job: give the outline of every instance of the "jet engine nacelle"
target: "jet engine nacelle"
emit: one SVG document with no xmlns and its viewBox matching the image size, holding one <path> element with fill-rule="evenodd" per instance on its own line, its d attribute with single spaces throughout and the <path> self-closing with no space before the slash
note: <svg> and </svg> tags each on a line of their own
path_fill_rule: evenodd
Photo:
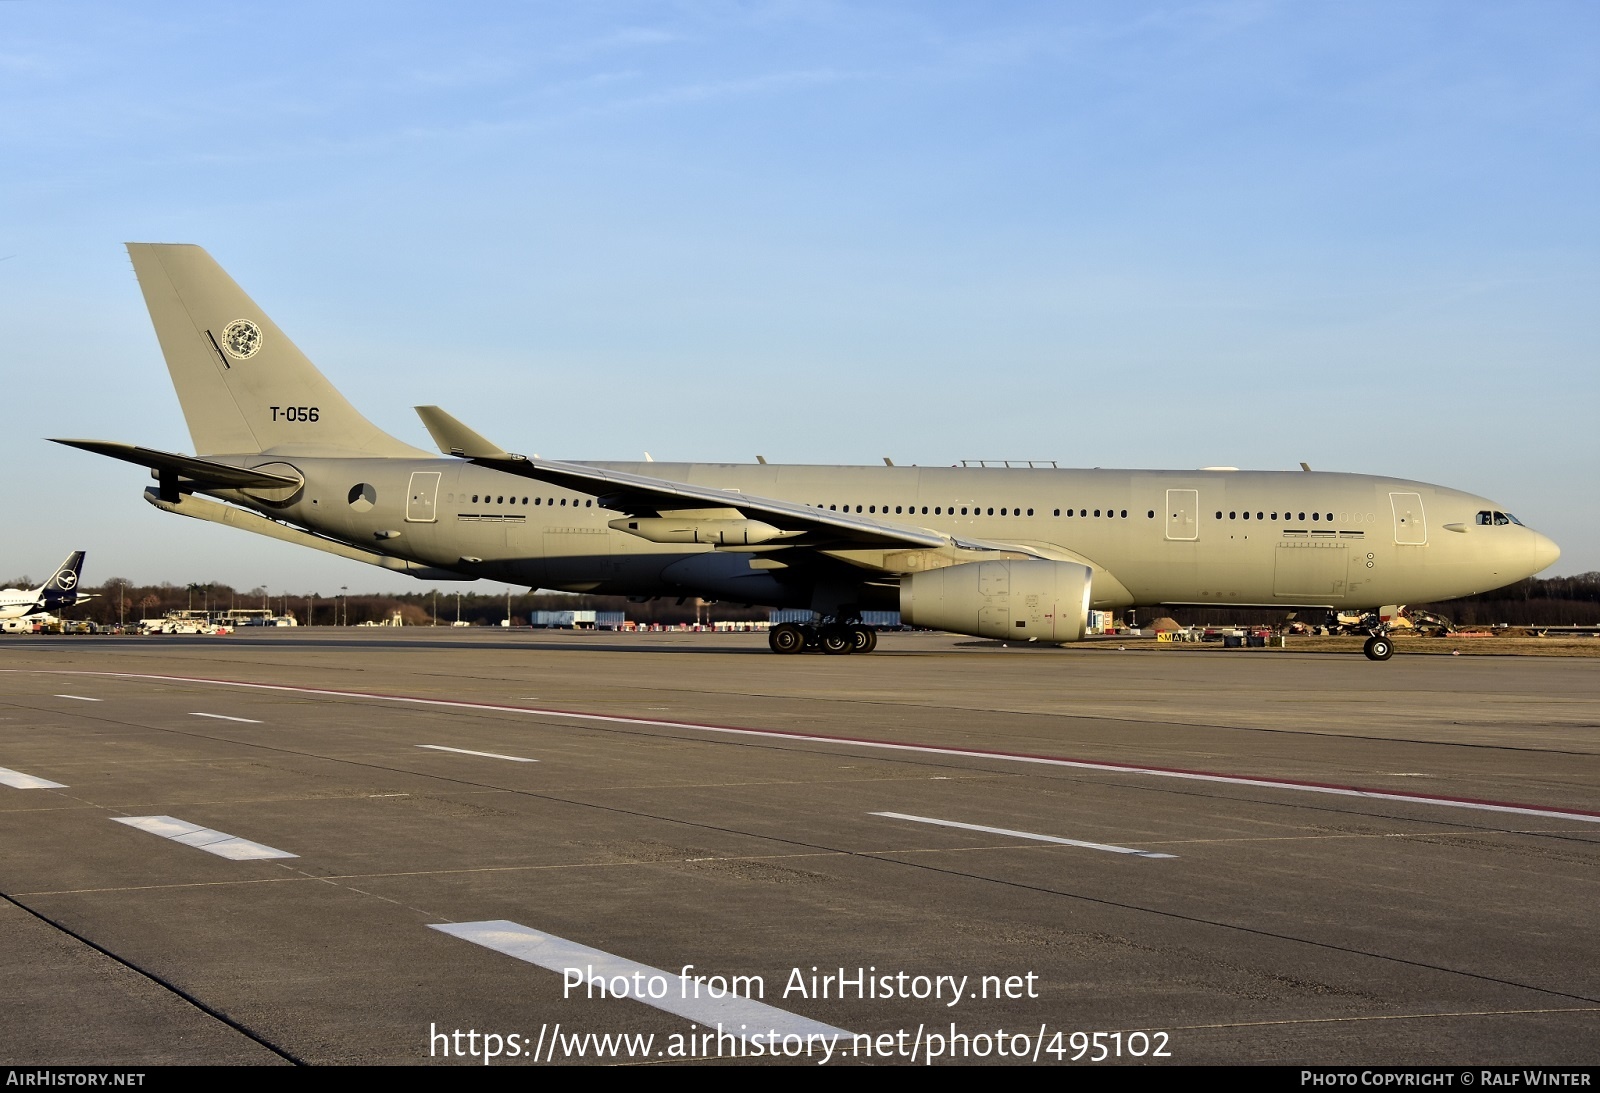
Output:
<svg viewBox="0 0 1600 1093">
<path fill-rule="evenodd" d="M 1057 643 L 1082 640 L 1087 628 L 1093 570 L 1079 563 L 1042 561 L 1001 561 L 966 563 L 901 577 L 900 610 L 902 621 L 909 625 L 997 639 L 1034 640 Z"/>
</svg>

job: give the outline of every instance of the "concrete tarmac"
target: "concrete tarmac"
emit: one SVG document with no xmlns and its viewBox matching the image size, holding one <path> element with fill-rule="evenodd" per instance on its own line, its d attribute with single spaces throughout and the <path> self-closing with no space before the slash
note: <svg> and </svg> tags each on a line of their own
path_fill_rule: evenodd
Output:
<svg viewBox="0 0 1600 1093">
<path fill-rule="evenodd" d="M 223 638 L 30 637 L 0 640 L 0 955 L 7 970 L 0 1062 L 24 1064 L 281 1063 L 548 1063 L 730 1061 L 1005 1063 L 1112 1062 L 1335 1064 L 1594 1064 L 1600 1029 L 1600 673 L 1585 659 L 1324 655 L 1266 650 L 1042 649 L 935 635 L 885 634 L 873 656 L 771 656 L 761 635 L 327 629 L 243 632 Z"/>
</svg>

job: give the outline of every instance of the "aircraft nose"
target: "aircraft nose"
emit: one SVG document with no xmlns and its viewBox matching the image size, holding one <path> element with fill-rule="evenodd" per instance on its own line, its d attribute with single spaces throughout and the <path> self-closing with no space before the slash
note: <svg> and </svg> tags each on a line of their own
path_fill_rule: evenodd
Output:
<svg viewBox="0 0 1600 1093">
<path fill-rule="evenodd" d="M 1559 546 L 1546 536 L 1540 533 L 1534 532 L 1534 555 L 1535 573 L 1542 571 L 1552 565 L 1559 559 L 1561 552 Z"/>
</svg>

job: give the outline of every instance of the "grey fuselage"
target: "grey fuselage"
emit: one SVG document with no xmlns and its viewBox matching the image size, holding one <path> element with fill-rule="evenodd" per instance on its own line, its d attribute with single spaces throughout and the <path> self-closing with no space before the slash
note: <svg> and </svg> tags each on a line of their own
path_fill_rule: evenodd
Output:
<svg viewBox="0 0 1600 1093">
<path fill-rule="evenodd" d="M 1021 546 L 1052 558 L 1084 562 L 1094 568 L 1093 605 L 1099 609 L 1168 604 L 1364 607 L 1443 600 L 1499 587 L 1538 572 L 1560 554 L 1550 539 L 1516 523 L 1479 523 L 1479 514 L 1503 510 L 1487 498 L 1411 480 L 1328 472 L 1180 471 L 678 464 L 651 462 L 588 465 L 860 514 L 884 523 Z M 239 466 L 291 465 L 306 482 L 287 500 L 272 504 L 238 490 L 211 493 L 336 540 L 443 570 L 531 587 L 637 596 L 692 595 L 779 606 L 813 604 L 813 577 L 784 565 L 782 548 L 733 551 L 698 545 L 662 545 L 607 526 L 624 514 L 600 507 L 594 497 L 457 459 L 295 457 L 269 454 L 211 457 Z M 840 550 L 839 554 L 863 582 L 862 604 L 891 606 L 897 575 L 917 566 L 915 552 Z"/>
</svg>

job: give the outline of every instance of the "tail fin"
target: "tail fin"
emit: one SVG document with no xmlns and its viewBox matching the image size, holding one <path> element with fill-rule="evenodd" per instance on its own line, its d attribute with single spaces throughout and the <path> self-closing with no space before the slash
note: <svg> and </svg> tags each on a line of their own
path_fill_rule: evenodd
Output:
<svg viewBox="0 0 1600 1093">
<path fill-rule="evenodd" d="M 198 455 L 270 452 L 287 455 L 398 456 L 429 455 L 379 430 L 352 406 L 201 247 L 190 245 L 129 243 L 128 249 Z"/>
<path fill-rule="evenodd" d="M 58 603 L 64 599 L 70 603 L 76 598 L 85 552 L 80 550 L 71 553 L 46 582 L 37 590 L 42 600 L 48 604 Z"/>
</svg>

